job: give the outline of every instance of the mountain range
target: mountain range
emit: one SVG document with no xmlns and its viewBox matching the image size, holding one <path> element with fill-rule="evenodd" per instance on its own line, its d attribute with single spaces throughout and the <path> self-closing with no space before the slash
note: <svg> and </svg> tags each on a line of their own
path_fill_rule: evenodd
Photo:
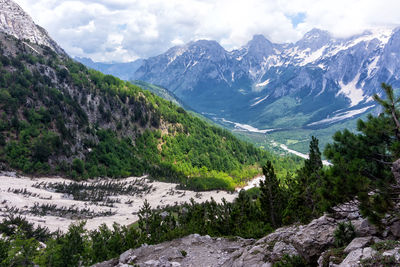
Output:
<svg viewBox="0 0 400 267">
<path fill-rule="evenodd" d="M 327 31 L 313 29 L 296 43 L 282 44 L 273 43 L 261 35 L 257 35 L 242 48 L 228 52 L 215 41 L 200 40 L 183 46 L 171 48 L 164 54 L 144 60 L 143 64 L 135 73 L 133 78 L 164 86 L 196 110 L 235 122 L 247 124 L 260 129 L 299 127 L 322 127 L 363 113 L 375 107 L 371 97 L 374 93 L 380 93 L 380 83 L 385 82 L 397 87 L 399 83 L 398 72 L 399 68 L 400 30 L 382 30 L 368 31 L 356 36 L 344 39 L 333 38 Z"/>
<path fill-rule="evenodd" d="M 182 46 L 174 46 L 161 55 L 142 60 L 140 66 L 135 65 L 135 70 L 129 79 L 145 81 L 166 88 L 190 107 L 229 128 L 255 134 L 282 132 L 288 135 L 283 142 L 293 139 L 308 139 L 312 131 L 326 143 L 335 131 L 349 126 L 348 122 L 371 112 L 377 112 L 371 96 L 375 93 L 382 94 L 380 85 L 383 81 L 398 89 L 400 83 L 399 74 L 400 60 L 400 29 L 376 29 L 346 38 L 336 38 L 326 31 L 318 29 L 312 29 L 297 42 L 281 44 L 273 43 L 262 35 L 256 35 L 243 47 L 230 51 L 225 50 L 217 41 L 203 40 L 194 41 Z M 306 146 L 300 146 L 301 151 L 307 150 Z"/>
</svg>

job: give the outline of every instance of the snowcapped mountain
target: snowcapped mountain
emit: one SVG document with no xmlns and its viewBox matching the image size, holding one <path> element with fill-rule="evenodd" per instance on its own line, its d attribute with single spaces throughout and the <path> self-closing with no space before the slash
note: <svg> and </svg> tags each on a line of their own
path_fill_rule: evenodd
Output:
<svg viewBox="0 0 400 267">
<path fill-rule="evenodd" d="M 298 127 L 323 127 L 370 111 L 374 106 L 371 96 L 375 93 L 381 93 L 380 84 L 384 82 L 391 84 L 395 88 L 400 86 L 400 29 L 367 31 L 351 38 L 340 39 L 332 37 L 329 32 L 313 29 L 296 43 L 274 44 L 261 35 L 256 35 L 243 47 L 237 50 L 227 51 L 216 42 L 202 40 L 171 48 L 164 54 L 145 60 L 132 79 L 137 79 L 160 85 L 172 91 L 186 103 L 198 111 L 235 122 L 248 124 L 260 129 Z"/>
<path fill-rule="evenodd" d="M 66 55 L 65 51 L 49 36 L 46 30 L 39 26 L 35 24 L 31 17 L 17 4 L 11 0 L 0 0 L 0 32 L 4 32 L 8 34 L 12 35 L 18 39 L 23 40 L 28 40 L 33 43 L 41 45 L 45 45 L 51 48 L 56 52 L 61 55 Z"/>
</svg>

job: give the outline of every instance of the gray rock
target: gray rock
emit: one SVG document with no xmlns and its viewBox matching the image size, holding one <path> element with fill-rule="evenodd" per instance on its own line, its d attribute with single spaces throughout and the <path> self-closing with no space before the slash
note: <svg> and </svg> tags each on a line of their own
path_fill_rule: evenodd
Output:
<svg viewBox="0 0 400 267">
<path fill-rule="evenodd" d="M 361 248 L 351 251 L 339 266 L 342 267 L 349 267 L 358 266 L 362 257 L 363 253 L 363 249 Z"/>
<path fill-rule="evenodd" d="M 374 239 L 370 236 L 371 237 L 361 237 L 353 239 L 351 242 L 344 250 L 345 253 L 349 253 L 354 250 L 361 248 L 363 248 L 369 245 L 373 240 Z"/>
<path fill-rule="evenodd" d="M 342 267 L 347 267 L 360 266 L 360 261 L 363 260 L 373 257 L 377 252 L 378 251 L 376 251 L 370 247 L 365 247 L 367 248 L 362 248 L 356 249 L 350 252 L 347 256 L 339 266 Z"/>
<path fill-rule="evenodd" d="M 17 38 L 21 40 L 26 39 L 35 44 L 44 45 L 48 46 L 61 55 L 66 55 L 65 51 L 59 46 L 50 37 L 44 29 L 36 25 L 30 16 L 17 4 L 13 1 L 7 0 L 0 0 L 0 31 L 12 35 Z M 30 45 L 26 44 L 28 46 Z"/>
<path fill-rule="evenodd" d="M 377 251 L 370 247 L 367 247 L 363 249 L 363 254 L 361 259 L 363 260 L 371 258 L 377 254 Z"/>
<path fill-rule="evenodd" d="M 129 263 L 135 259 L 136 257 L 137 256 L 133 255 L 134 250 L 132 249 L 130 249 L 126 251 L 120 255 L 119 260 L 120 263 Z"/>
<path fill-rule="evenodd" d="M 400 185 L 400 159 L 399 159 L 395 161 L 392 166 L 391 170 L 393 174 L 397 184 Z"/>
<path fill-rule="evenodd" d="M 395 221 L 390 227 L 390 231 L 393 235 L 394 236 L 398 238 L 399 236 L 400 238 L 400 221 Z"/>
<path fill-rule="evenodd" d="M 117 265 L 118 265 L 119 261 L 118 259 L 113 259 L 100 263 L 98 263 L 92 266 L 93 267 L 113 267 Z"/>
<path fill-rule="evenodd" d="M 390 257 L 394 257 L 398 263 L 399 261 L 400 263 L 400 257 L 399 248 L 397 248 L 387 251 L 383 252 L 382 255 L 385 256 Z"/>
<path fill-rule="evenodd" d="M 351 221 L 355 229 L 357 236 L 372 236 L 377 234 L 377 228 L 369 223 L 367 219 L 360 218 L 357 220 Z"/>
<path fill-rule="evenodd" d="M 273 253 L 278 256 L 280 257 L 284 255 L 284 254 L 293 255 L 297 255 L 299 254 L 295 248 L 294 249 L 293 245 L 284 243 L 280 241 L 276 243 L 273 249 Z"/>
<path fill-rule="evenodd" d="M 161 263 L 157 260 L 149 260 L 143 263 L 147 266 L 157 266 Z"/>
</svg>

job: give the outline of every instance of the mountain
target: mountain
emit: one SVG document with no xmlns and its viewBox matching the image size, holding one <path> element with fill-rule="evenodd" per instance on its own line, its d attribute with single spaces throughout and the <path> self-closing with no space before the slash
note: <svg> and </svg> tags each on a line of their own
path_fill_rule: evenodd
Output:
<svg viewBox="0 0 400 267">
<path fill-rule="evenodd" d="M 89 67 L 97 70 L 100 71 L 105 74 L 109 74 L 120 78 L 121 79 L 125 80 L 129 80 L 134 74 L 136 70 L 140 67 L 143 62 L 143 60 L 142 59 L 138 59 L 132 62 L 122 63 L 109 63 L 95 62 L 88 58 L 75 57 L 74 59 L 79 62 Z"/>
<path fill-rule="evenodd" d="M 399 72 L 400 29 L 367 31 L 361 34 L 347 38 L 334 38 L 328 32 L 317 29 L 313 29 L 300 40 L 295 43 L 279 44 L 272 43 L 262 35 L 256 35 L 242 48 L 231 51 L 224 50 L 217 42 L 202 40 L 171 48 L 164 54 L 144 60 L 143 64 L 136 72 L 133 78 L 160 85 L 167 88 L 195 110 L 208 114 L 215 119 L 233 125 L 246 125 L 255 130 L 262 129 L 322 129 L 371 111 L 375 106 L 371 97 L 374 93 L 381 93 L 380 86 L 381 81 L 391 84 L 396 88 L 400 85 Z"/>
<path fill-rule="evenodd" d="M 201 190 L 213 188 L 233 190 L 234 186 L 245 178 L 252 178 L 260 172 L 257 166 L 259 161 L 269 157 L 268 153 L 236 138 L 226 130 L 211 125 L 199 118 L 191 115 L 182 108 L 130 83 L 88 68 L 70 58 L 54 44 L 50 47 L 44 45 L 42 40 L 52 40 L 46 35 L 40 35 L 44 38 L 31 40 L 10 34 L 17 24 L 22 25 L 18 31 L 22 33 L 32 33 L 38 29 L 37 25 L 20 20 L 1 25 L 0 37 L 0 170 L 12 169 L 34 175 L 42 174 L 67 176 L 77 179 L 84 179 L 92 177 L 121 177 L 149 174 L 154 178 L 180 182 L 184 185 Z M 5 1 L 10 10 L 16 10 L 19 16 L 29 22 L 31 18 L 11 1 Z M 16 17 L 7 13 L 7 17 Z"/>
<path fill-rule="evenodd" d="M 17 4 L 15 2 L 7 0 L 0 0 L 0 31 L 12 35 L 21 40 L 28 40 L 33 43 L 48 46 L 61 55 L 66 55 L 65 51 L 49 36 L 46 30 L 39 26 L 35 24 L 31 17 Z"/>
</svg>

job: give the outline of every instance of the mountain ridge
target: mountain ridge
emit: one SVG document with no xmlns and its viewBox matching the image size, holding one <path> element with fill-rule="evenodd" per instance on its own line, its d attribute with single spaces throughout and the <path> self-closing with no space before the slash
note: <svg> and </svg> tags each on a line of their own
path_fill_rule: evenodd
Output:
<svg viewBox="0 0 400 267">
<path fill-rule="evenodd" d="M 372 106 L 370 97 L 375 93 L 381 93 L 379 86 L 381 82 L 387 82 L 397 86 L 400 82 L 395 73 L 399 68 L 397 52 L 397 37 L 400 33 L 399 29 L 367 31 L 361 34 L 347 38 L 334 38 L 326 31 L 314 29 L 305 34 L 303 38 L 295 43 L 287 44 L 274 44 L 261 35 L 256 35 L 242 48 L 230 51 L 216 49 L 212 51 L 207 50 L 205 44 L 210 42 L 204 40 L 169 49 L 166 53 L 144 60 L 143 64 L 136 72 L 134 78 L 157 84 L 169 89 L 190 106 L 201 112 L 216 114 L 220 117 L 260 128 L 276 128 L 286 126 L 279 122 L 279 117 L 274 119 L 268 116 L 273 106 L 279 104 L 284 97 L 289 98 L 288 117 L 301 112 L 309 118 L 297 126 L 305 127 L 315 125 L 329 125 L 329 118 L 340 111 L 355 115 L 364 113 L 367 106 Z M 321 107 L 322 102 L 326 107 Z M 295 126 L 290 124 L 286 127 Z"/>
</svg>

